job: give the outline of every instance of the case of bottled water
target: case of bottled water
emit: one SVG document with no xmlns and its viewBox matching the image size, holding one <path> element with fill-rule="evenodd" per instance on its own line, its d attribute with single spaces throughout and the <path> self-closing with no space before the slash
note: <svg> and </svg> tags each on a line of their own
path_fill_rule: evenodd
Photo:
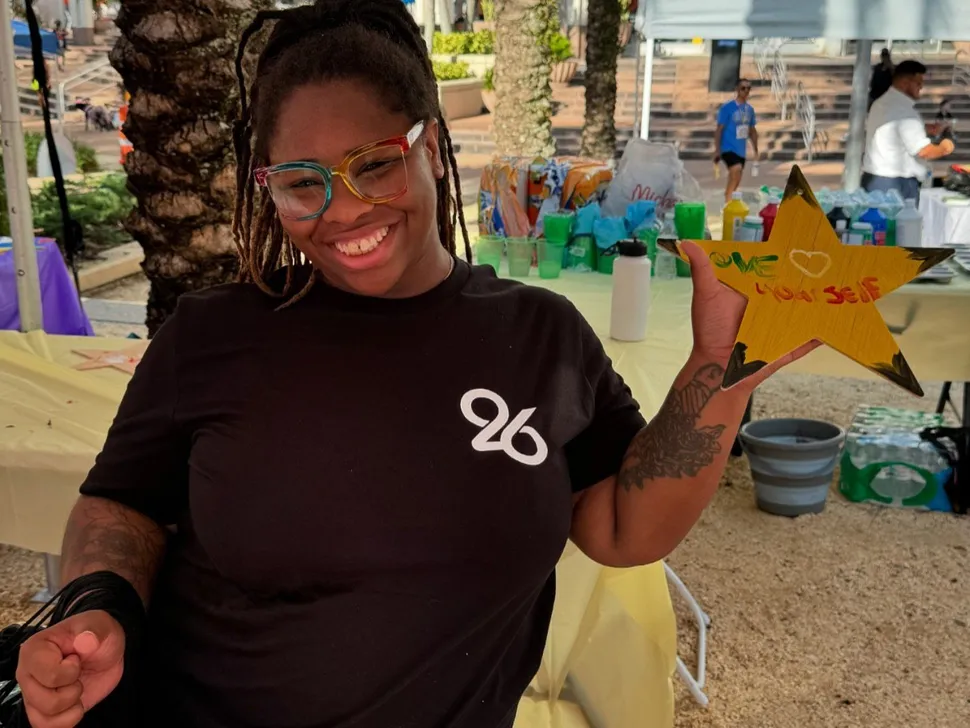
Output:
<svg viewBox="0 0 970 728">
<path fill-rule="evenodd" d="M 863 406 L 857 412 L 847 432 L 846 446 L 841 459 L 839 489 L 847 499 L 854 502 L 868 502 L 885 505 L 943 511 L 953 511 L 944 487 L 951 474 L 951 468 L 930 443 L 921 439 L 920 432 L 926 428 L 944 425 L 942 415 L 917 411 L 883 407 Z"/>
</svg>

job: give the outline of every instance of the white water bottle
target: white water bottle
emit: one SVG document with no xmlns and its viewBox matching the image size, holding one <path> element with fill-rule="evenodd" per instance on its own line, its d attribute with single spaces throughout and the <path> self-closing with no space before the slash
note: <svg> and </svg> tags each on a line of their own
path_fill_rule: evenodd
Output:
<svg viewBox="0 0 970 728">
<path fill-rule="evenodd" d="M 621 241 L 617 246 L 618 254 L 613 264 L 610 333 L 611 338 L 621 341 L 639 341 L 645 339 L 650 298 L 651 263 L 647 255 L 647 246 L 636 240 Z"/>
<path fill-rule="evenodd" d="M 916 207 L 915 199 L 905 199 L 904 207 L 897 215 L 895 219 L 896 231 L 896 245 L 902 247 L 918 248 L 922 246 L 922 215 Z"/>
</svg>

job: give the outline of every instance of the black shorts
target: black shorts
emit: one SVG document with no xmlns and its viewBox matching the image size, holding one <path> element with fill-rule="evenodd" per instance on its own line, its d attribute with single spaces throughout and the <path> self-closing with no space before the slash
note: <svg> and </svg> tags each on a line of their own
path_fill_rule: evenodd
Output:
<svg viewBox="0 0 970 728">
<path fill-rule="evenodd" d="M 732 152 L 721 152 L 721 158 L 728 169 L 740 165 L 743 169 L 746 161 L 745 157 L 740 156 Z"/>
</svg>

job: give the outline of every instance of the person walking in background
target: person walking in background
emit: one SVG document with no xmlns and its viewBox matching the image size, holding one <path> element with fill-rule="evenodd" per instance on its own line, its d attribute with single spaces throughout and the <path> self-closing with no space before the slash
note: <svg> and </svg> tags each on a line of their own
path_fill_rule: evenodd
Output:
<svg viewBox="0 0 970 728">
<path fill-rule="evenodd" d="M 66 52 L 68 45 L 67 36 L 67 32 L 64 28 L 60 20 L 54 22 L 53 28 L 57 41 L 57 65 L 58 69 L 63 70 L 65 65 L 66 57 Z"/>
<path fill-rule="evenodd" d="M 927 162 L 947 156 L 954 151 L 955 145 L 951 139 L 942 139 L 937 145 L 930 139 L 915 104 L 921 93 L 927 68 L 917 61 L 908 60 L 899 64 L 894 70 L 892 87 L 873 103 L 867 121 L 867 142 L 863 166 L 862 187 L 868 191 L 884 191 L 897 190 L 904 199 L 918 199 L 921 183 L 930 173 Z"/>
<path fill-rule="evenodd" d="M 759 158 L 758 140 L 755 111 L 748 101 L 752 86 L 748 79 L 740 79 L 737 85 L 737 94 L 736 98 L 724 104 L 718 112 L 715 140 L 716 151 L 714 160 L 716 164 L 722 160 L 729 171 L 725 191 L 725 201 L 729 202 L 733 193 L 739 188 L 746 161 L 747 144 L 750 139 L 756 162 Z"/>
<path fill-rule="evenodd" d="M 881 52 L 880 57 L 880 62 L 873 67 L 870 85 L 868 107 L 870 110 L 874 102 L 885 94 L 892 86 L 893 80 L 894 64 L 891 58 L 891 53 L 889 49 L 884 48 Z"/>
</svg>

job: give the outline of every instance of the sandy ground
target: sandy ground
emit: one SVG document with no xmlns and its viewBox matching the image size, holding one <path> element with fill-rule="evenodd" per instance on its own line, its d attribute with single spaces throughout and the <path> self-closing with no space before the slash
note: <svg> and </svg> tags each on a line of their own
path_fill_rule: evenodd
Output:
<svg viewBox="0 0 970 728">
<path fill-rule="evenodd" d="M 770 516 L 755 509 L 750 475 L 744 458 L 731 461 L 715 500 L 669 562 L 712 618 L 708 639 L 708 710 L 698 708 L 679 684 L 677 728 L 792 728 L 796 726 L 844 728 L 967 728 L 970 717 L 970 519 L 941 514 L 894 510 L 850 504 L 833 490 L 824 514 L 791 519 Z M 940 387 L 930 386 L 923 402 L 882 383 L 780 374 L 764 385 L 755 400 L 754 418 L 797 416 L 824 419 L 846 425 L 860 403 L 932 408 Z M 693 668 L 694 630 L 681 605 L 677 605 L 681 653 Z"/>
<path fill-rule="evenodd" d="M 717 496 L 689 537 L 668 560 L 713 619 L 708 641 L 708 710 L 697 707 L 678 681 L 678 728 L 967 728 L 970 720 L 970 519 L 941 514 L 889 510 L 848 504 L 833 490 L 825 513 L 791 520 L 763 514 L 756 509 L 745 459 L 732 460 Z M 939 386 L 929 386 L 926 400 L 919 401 L 885 383 L 781 374 L 763 386 L 755 400 L 755 418 L 798 415 L 847 424 L 859 403 L 933 407 Z M 27 601 L 43 584 L 42 560 L 36 555 L 0 546 L 0 625 L 20 619 L 34 608 Z M 694 630 L 678 602 L 681 653 L 693 667 Z"/>
</svg>

